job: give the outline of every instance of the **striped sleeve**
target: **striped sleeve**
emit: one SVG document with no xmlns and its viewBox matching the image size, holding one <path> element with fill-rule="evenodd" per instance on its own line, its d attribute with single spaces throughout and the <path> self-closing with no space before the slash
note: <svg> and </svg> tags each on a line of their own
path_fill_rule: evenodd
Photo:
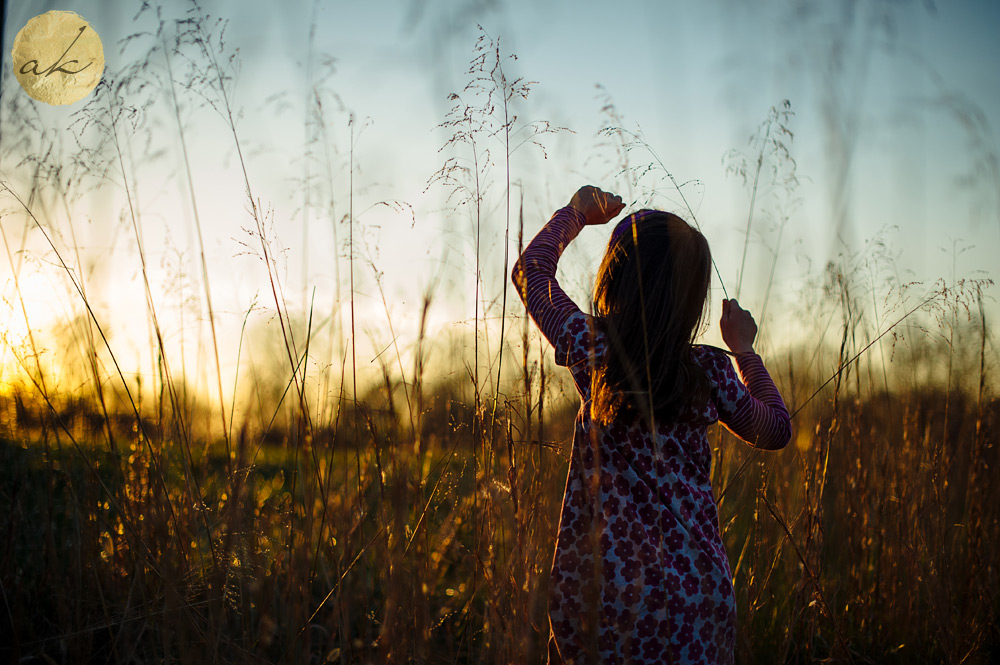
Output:
<svg viewBox="0 0 1000 665">
<path fill-rule="evenodd" d="M 513 267 L 512 280 L 528 313 L 538 326 L 542 333 L 554 346 L 569 317 L 580 310 L 561 288 L 555 278 L 557 262 L 565 248 L 579 233 L 585 224 L 584 214 L 571 207 L 565 207 L 555 213 L 550 220 L 529 243 Z"/>
<path fill-rule="evenodd" d="M 726 427 L 739 437 L 754 447 L 771 450 L 776 450 L 785 447 L 791 438 L 791 428 L 789 414 L 781 396 L 758 354 L 751 352 L 735 354 L 742 381 L 749 390 L 741 395 L 729 413 L 720 412 L 720 419 Z"/>
</svg>

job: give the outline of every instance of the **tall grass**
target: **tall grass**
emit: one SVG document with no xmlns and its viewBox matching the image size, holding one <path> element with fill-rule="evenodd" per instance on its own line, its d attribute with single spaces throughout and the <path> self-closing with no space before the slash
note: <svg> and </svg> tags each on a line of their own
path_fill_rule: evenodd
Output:
<svg viewBox="0 0 1000 665">
<path fill-rule="evenodd" d="M 3 231 L 17 308 L 26 322 L 26 340 L 6 331 L 3 346 L 14 361 L 0 398 L 0 654 L 13 662 L 545 662 L 547 585 L 576 399 L 525 314 L 507 303 L 509 250 L 520 250 L 541 221 L 525 203 L 536 193 L 518 159 L 521 146 L 544 147 L 554 126 L 520 120 L 530 88 L 497 40 L 482 32 L 468 71 L 470 81 L 444 120 L 444 163 L 428 185 L 444 188 L 448 220 L 468 224 L 472 333 L 449 340 L 431 335 L 428 315 L 444 291 L 440 274 L 427 278 L 415 331 L 402 330 L 383 284 L 382 268 L 355 244 L 366 214 L 355 207 L 357 165 L 365 146 L 353 115 L 332 113 L 314 89 L 315 153 L 324 155 L 325 184 L 305 174 L 308 201 L 327 201 L 334 230 L 335 299 L 326 313 L 310 288 L 299 309 L 289 304 L 274 225 L 245 151 L 234 94 L 237 61 L 226 46 L 224 26 L 195 6 L 177 21 L 150 6 L 156 30 L 129 39 L 128 48 L 145 48 L 144 66 L 110 76 L 80 116 L 82 134 L 96 143 L 67 151 L 52 134 L 9 150 L 35 156 L 19 166 L 30 177 L 3 181 Z M 1000 655 L 1000 581 L 992 553 L 1000 544 L 996 436 L 1000 423 L 991 332 L 984 309 L 990 281 L 957 276 L 929 287 L 891 283 L 880 244 L 832 263 L 798 296 L 800 320 L 816 322 L 806 345 L 770 343 L 767 363 L 794 415 L 795 440 L 783 454 L 760 456 L 720 430 L 711 434 L 722 531 L 731 558 L 739 610 L 738 659 L 742 662 L 990 662 Z M 197 238 L 197 314 L 208 323 L 205 389 L 195 392 L 161 321 L 165 306 L 147 259 L 136 145 L 147 131 L 142 118 L 159 104 L 166 111 Z M 192 110 L 203 109 L 231 144 L 243 186 L 248 248 L 259 260 L 273 334 L 251 324 L 257 301 L 240 314 L 237 369 L 227 376 L 199 209 L 188 146 Z M 149 374 L 126 373 L 97 300 L 73 225 L 57 230 L 57 203 L 70 223 L 73 201 L 112 185 L 127 193 L 127 220 L 150 334 Z M 74 378 L 48 365 L 19 282 L 26 239 L 17 247 L 13 224 L 22 223 L 22 238 L 39 238 L 71 297 L 74 325 L 62 326 L 67 360 L 76 353 L 86 371 Z M 651 196 L 664 180 L 686 204 L 683 188 L 638 133 L 625 131 L 608 97 L 604 135 L 615 143 L 633 203 Z M 757 245 L 750 223 L 762 213 L 757 194 L 770 160 L 788 167 L 788 144 L 775 145 L 773 131 L 790 141 L 787 107 L 768 116 L 748 161 L 749 200 L 744 256 Z M 390 337 L 374 340 L 378 381 L 359 382 L 358 284 L 370 278 L 378 295 Z M 795 211 L 791 204 L 776 209 L 769 293 L 785 224 Z M 280 360 L 268 366 L 249 359 L 258 337 L 277 348 Z M 11 108 L 10 122 L 31 121 L 30 108 Z M 340 261 L 347 259 L 348 285 L 340 292 Z M 638 168 L 633 149 L 653 160 Z M 238 384 L 228 405 L 224 386 Z M 494 240 L 503 252 L 483 251 Z"/>
</svg>

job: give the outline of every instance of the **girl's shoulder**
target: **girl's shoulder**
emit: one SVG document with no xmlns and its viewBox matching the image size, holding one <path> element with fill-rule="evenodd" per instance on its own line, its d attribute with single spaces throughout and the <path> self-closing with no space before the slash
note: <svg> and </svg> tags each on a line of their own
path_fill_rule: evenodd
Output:
<svg viewBox="0 0 1000 665">
<path fill-rule="evenodd" d="M 692 345 L 692 358 L 704 371 L 711 385 L 712 399 L 723 413 L 732 413 L 747 393 L 747 389 L 737 375 L 731 359 L 733 355 L 731 352 L 709 345 Z"/>
<path fill-rule="evenodd" d="M 701 365 L 718 365 L 724 363 L 730 363 L 729 359 L 732 354 L 725 350 L 711 345 L 701 344 L 693 344 L 691 347 L 692 358 Z"/>
<path fill-rule="evenodd" d="M 696 344 L 691 347 L 691 357 L 705 372 L 711 382 L 717 385 L 724 384 L 734 375 L 730 352 L 711 345 Z"/>
<path fill-rule="evenodd" d="M 588 365 L 603 356 L 606 349 L 605 334 L 602 328 L 600 320 L 578 310 L 568 317 L 560 333 L 553 342 L 557 365 L 565 366 L 573 369 Z"/>
</svg>

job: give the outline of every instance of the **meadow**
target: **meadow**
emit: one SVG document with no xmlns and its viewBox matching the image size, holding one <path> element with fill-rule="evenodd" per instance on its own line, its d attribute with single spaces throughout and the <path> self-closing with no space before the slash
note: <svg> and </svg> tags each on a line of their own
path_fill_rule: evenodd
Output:
<svg viewBox="0 0 1000 665">
<path fill-rule="evenodd" d="M 430 313 L 446 295 L 439 280 L 428 276 L 416 330 L 396 329 L 380 278 L 388 267 L 366 262 L 355 245 L 360 213 L 354 208 L 358 119 L 323 112 L 324 96 L 315 94 L 317 155 L 335 130 L 348 137 L 320 189 L 338 236 L 336 304 L 292 298 L 263 185 L 247 170 L 234 95 L 238 57 L 226 49 L 223 27 L 196 6 L 177 20 L 154 15 L 153 30 L 128 41 L 140 65 L 108 75 L 76 117 L 79 140 L 66 148 L 52 133 L 17 131 L 38 122 L 25 98 L 5 92 L 4 160 L 15 160 L 20 177 L 1 181 L 9 311 L 30 318 L 19 280 L 28 236 L 73 304 L 52 352 L 28 319 L 22 333 L 6 329 L 0 427 L 0 658 L 19 663 L 152 662 L 299 663 L 544 663 L 547 585 L 578 397 L 524 312 L 507 278 L 517 252 L 543 220 L 530 220 L 511 157 L 515 150 L 543 150 L 559 127 L 517 117 L 533 85 L 504 73 L 512 60 L 485 31 L 472 52 L 467 84 L 442 122 L 442 168 L 427 178 L 469 230 L 472 314 L 460 334 L 430 334 Z M 988 275 L 904 284 L 894 275 L 890 250 L 876 242 L 824 266 L 796 297 L 803 334 L 784 339 L 765 311 L 757 312 L 765 361 L 793 416 L 793 442 L 778 454 L 755 451 L 714 425 L 712 477 L 736 588 L 739 619 L 737 663 L 991 663 L 1000 658 L 1000 519 L 997 433 L 1000 427 Z M 187 299 L 195 301 L 201 324 L 188 331 L 204 348 L 201 379 L 189 374 L 165 318 L 171 284 L 158 284 L 146 253 L 134 178 L 145 117 L 160 113 L 180 170 L 177 187 L 194 191 L 188 153 L 190 108 L 206 109 L 237 155 L 228 167 L 243 180 L 246 198 L 230 202 L 244 219 L 246 250 L 259 259 L 264 294 L 255 306 L 268 314 L 269 333 L 245 324 L 234 341 L 219 334 L 204 246 L 195 244 Z M 150 332 L 143 373 L 129 369 L 92 291 L 68 209 L 103 186 L 128 194 L 119 218 L 134 251 L 114 258 L 143 288 L 141 311 Z M 750 252 L 778 257 L 796 186 L 791 105 L 772 108 L 744 156 L 733 152 L 725 166 L 746 185 L 748 208 L 740 281 Z M 685 189 L 607 99 L 601 136 L 616 157 L 612 172 L 636 205 L 666 189 L 690 219 Z M 359 350 L 355 278 L 381 295 L 388 335 L 371 341 L 382 352 L 373 359 Z M 219 347 L 252 348 L 255 334 L 274 352 L 268 361 L 226 368 Z M 751 228 L 764 223 L 763 192 L 779 194 L 770 247 Z M 480 250 L 484 234 L 503 238 L 504 253 Z M 202 238 L 198 201 L 192 196 L 191 223 Z M 407 206 L 386 202 L 409 225 Z"/>
</svg>

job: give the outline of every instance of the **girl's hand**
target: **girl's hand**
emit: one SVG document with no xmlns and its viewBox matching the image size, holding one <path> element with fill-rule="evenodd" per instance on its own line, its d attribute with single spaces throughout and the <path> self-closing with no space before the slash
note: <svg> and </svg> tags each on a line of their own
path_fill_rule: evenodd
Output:
<svg viewBox="0 0 1000 665">
<path fill-rule="evenodd" d="M 742 309 L 736 299 L 724 300 L 722 302 L 722 316 L 720 320 L 721 333 L 724 341 L 734 353 L 754 352 L 752 345 L 758 330 L 752 315 L 746 310 Z"/>
<path fill-rule="evenodd" d="M 620 196 L 614 195 L 593 186 L 588 185 L 581 188 L 574 194 L 568 206 L 584 214 L 587 225 L 598 225 L 606 223 L 618 215 L 625 207 Z"/>
</svg>

